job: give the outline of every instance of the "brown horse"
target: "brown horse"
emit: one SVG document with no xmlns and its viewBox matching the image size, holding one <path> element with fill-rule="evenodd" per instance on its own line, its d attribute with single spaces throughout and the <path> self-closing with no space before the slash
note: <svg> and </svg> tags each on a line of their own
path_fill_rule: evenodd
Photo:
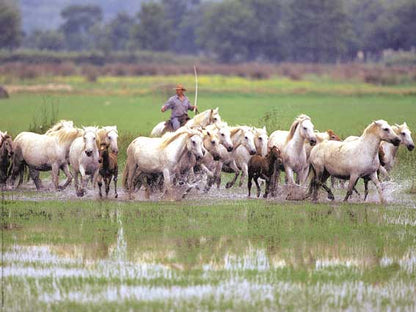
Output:
<svg viewBox="0 0 416 312">
<path fill-rule="evenodd" d="M 10 160 L 14 153 L 13 148 L 13 144 L 11 136 L 6 133 L 2 133 L 0 137 L 0 185 L 2 185 L 6 184 L 6 181 L 8 177 L 8 171 L 10 163 Z"/>
<path fill-rule="evenodd" d="M 254 178 L 256 184 L 257 190 L 257 196 L 259 198 L 261 190 L 258 182 L 258 178 L 262 178 L 266 180 L 266 186 L 265 193 L 262 197 L 267 198 L 273 174 L 282 164 L 282 159 L 280 150 L 275 146 L 273 146 L 269 153 L 265 157 L 258 155 L 253 156 L 248 163 L 248 197 L 250 197 L 251 193 L 252 179 Z"/>
<path fill-rule="evenodd" d="M 109 151 L 109 145 L 105 144 L 106 143 L 101 143 L 99 153 L 99 163 L 100 163 L 98 172 L 97 183 L 99 187 L 99 196 L 102 197 L 102 193 L 101 189 L 102 185 L 102 180 L 104 180 L 105 186 L 106 198 L 108 195 L 110 188 L 111 179 L 113 178 L 114 182 L 115 192 L 115 198 L 118 198 L 117 187 L 118 166 L 117 161 L 117 154 Z"/>
</svg>

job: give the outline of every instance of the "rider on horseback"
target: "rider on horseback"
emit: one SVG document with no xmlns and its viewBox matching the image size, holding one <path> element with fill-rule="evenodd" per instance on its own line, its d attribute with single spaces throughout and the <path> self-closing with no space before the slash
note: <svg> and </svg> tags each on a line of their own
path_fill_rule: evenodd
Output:
<svg viewBox="0 0 416 312">
<path fill-rule="evenodd" d="M 191 105 L 189 100 L 184 94 L 185 89 L 182 84 L 178 84 L 175 89 L 177 94 L 173 96 L 162 106 L 161 111 L 164 112 L 169 109 L 172 109 L 171 117 L 170 120 L 173 130 L 177 130 L 179 127 L 184 125 L 189 118 L 187 112 L 189 110 L 197 110 L 197 105 Z"/>
</svg>

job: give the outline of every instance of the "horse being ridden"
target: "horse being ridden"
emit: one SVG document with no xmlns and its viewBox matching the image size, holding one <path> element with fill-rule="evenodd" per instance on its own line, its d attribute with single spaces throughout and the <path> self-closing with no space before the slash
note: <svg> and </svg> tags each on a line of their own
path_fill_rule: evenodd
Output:
<svg viewBox="0 0 416 312">
<path fill-rule="evenodd" d="M 185 125 L 188 127 L 205 127 L 212 124 L 220 125 L 222 123 L 218 108 L 210 109 L 196 115 L 191 119 L 187 121 Z M 173 129 L 167 129 L 164 120 L 155 126 L 152 131 L 150 135 L 152 137 L 158 137 L 162 136 L 165 132 L 173 131 Z"/>
</svg>

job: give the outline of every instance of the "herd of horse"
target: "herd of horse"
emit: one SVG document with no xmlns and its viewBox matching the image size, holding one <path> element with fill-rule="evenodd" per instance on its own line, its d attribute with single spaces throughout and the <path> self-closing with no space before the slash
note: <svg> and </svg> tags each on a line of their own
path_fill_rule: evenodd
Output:
<svg viewBox="0 0 416 312">
<path fill-rule="evenodd" d="M 383 175 L 387 177 L 395 162 L 399 145 L 405 145 L 410 152 L 415 147 L 407 124 L 390 126 L 385 120 L 372 121 L 359 137 L 352 136 L 342 140 L 331 130 L 324 132 L 316 131 L 310 117 L 304 114 L 297 116 L 288 131 L 276 130 L 268 136 L 266 128 L 258 128 L 250 126 L 230 126 L 222 120 L 217 107 L 198 114 L 175 132 L 165 132 L 164 123 L 157 124 L 149 137 L 139 136 L 132 141 L 127 148 L 127 158 L 122 177 L 122 184 L 130 199 L 134 198 L 134 193 L 143 188 L 147 199 L 153 191 L 169 197 L 180 187 L 185 186 L 184 196 L 192 189 L 208 192 L 213 185 L 220 188 L 222 172 L 234 173 L 232 179 L 226 183 L 225 188 L 232 188 L 241 174 L 239 185 L 241 188 L 247 176 L 248 197 L 251 195 L 252 179 L 257 185 L 257 198 L 261 192 L 258 178 L 266 181 L 266 189 L 263 197 L 274 196 L 279 186 L 281 172 L 285 173 L 285 182 L 288 186 L 302 189 L 309 186 L 303 198 L 311 197 L 313 201 L 318 200 L 318 192 L 322 188 L 326 191 L 329 199 L 335 199 L 331 189 L 326 183 L 329 177 L 349 181 L 345 202 L 351 196 L 359 179 L 364 179 L 365 200 L 368 194 L 368 184 L 370 180 L 375 184 L 381 201 L 385 202 L 378 175 Z M 51 179 L 55 190 L 62 190 L 69 186 L 74 178 L 76 196 L 82 197 L 87 190 L 89 182 L 99 186 L 99 196 L 103 197 L 101 189 L 104 180 L 106 197 L 109 193 L 110 182 L 114 180 L 114 197 L 118 197 L 117 189 L 118 167 L 117 163 L 118 147 L 118 132 L 116 126 L 76 128 L 72 121 L 61 120 L 44 134 L 21 132 L 14 139 L 6 132 L 0 132 L 0 185 L 6 189 L 14 189 L 23 183 L 26 171 L 38 190 L 43 188 L 39 171 L 51 171 Z M 63 185 L 59 184 L 59 171 L 65 172 L 66 180 Z"/>
</svg>

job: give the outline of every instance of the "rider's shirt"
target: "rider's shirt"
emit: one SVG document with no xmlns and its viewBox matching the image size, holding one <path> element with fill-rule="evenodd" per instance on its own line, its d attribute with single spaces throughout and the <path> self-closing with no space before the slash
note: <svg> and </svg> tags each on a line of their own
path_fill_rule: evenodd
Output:
<svg viewBox="0 0 416 312">
<path fill-rule="evenodd" d="M 191 104 L 188 98 L 185 95 L 183 101 L 180 100 L 178 95 L 175 95 L 168 99 L 168 101 L 162 106 L 166 109 L 172 109 L 171 118 L 175 118 L 183 115 L 186 114 L 188 110 L 191 110 Z"/>
</svg>

